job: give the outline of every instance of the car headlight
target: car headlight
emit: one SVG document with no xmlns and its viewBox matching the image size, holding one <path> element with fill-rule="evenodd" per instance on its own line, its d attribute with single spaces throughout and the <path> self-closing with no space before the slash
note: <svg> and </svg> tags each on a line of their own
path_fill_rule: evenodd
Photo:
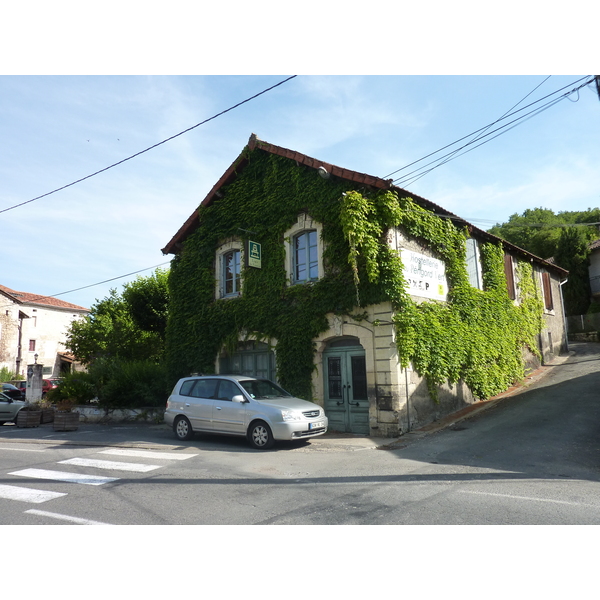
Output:
<svg viewBox="0 0 600 600">
<path fill-rule="evenodd" d="M 284 421 L 298 421 L 302 420 L 302 415 L 301 413 L 289 410 L 283 410 L 282 412 L 281 410 L 283 422 Z"/>
</svg>

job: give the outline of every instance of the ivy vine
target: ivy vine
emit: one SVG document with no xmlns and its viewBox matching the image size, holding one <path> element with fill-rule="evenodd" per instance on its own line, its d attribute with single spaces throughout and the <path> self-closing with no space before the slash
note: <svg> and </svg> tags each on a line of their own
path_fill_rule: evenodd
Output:
<svg viewBox="0 0 600 600">
<path fill-rule="evenodd" d="M 448 219 L 439 218 L 416 204 L 409 198 L 399 199 L 394 192 L 388 191 L 367 197 L 355 192 L 345 194 L 342 210 L 342 223 L 350 247 L 349 260 L 358 283 L 356 264 L 360 255 L 367 263 L 365 273 L 371 283 L 381 280 L 395 311 L 393 319 L 396 329 L 397 347 L 402 367 L 412 362 L 417 372 L 426 379 L 431 396 L 436 400 L 438 387 L 446 382 L 453 384 L 462 378 L 477 398 L 486 398 L 504 390 L 524 375 L 523 346 L 541 359 L 535 338 L 543 326 L 543 307 L 539 291 L 535 286 L 531 264 L 517 262 L 520 298 L 517 306 L 509 299 L 504 272 L 504 254 L 501 246 L 488 243 L 481 246 L 485 292 L 474 288 L 469 283 L 465 262 L 467 231 L 456 228 Z M 406 291 L 401 259 L 380 236 L 386 224 L 392 227 L 400 227 L 411 236 L 421 240 L 445 262 L 449 287 L 448 302 L 424 302 L 417 305 Z"/>
<path fill-rule="evenodd" d="M 313 169 L 258 149 L 245 153 L 248 163 L 234 181 L 222 189 L 223 196 L 210 205 L 199 208 L 200 227 L 186 239 L 183 250 L 174 258 L 170 272 L 171 304 L 167 335 L 166 361 L 172 382 L 192 372 L 213 373 L 215 357 L 225 348 L 235 348 L 241 330 L 251 339 L 277 339 L 277 376 L 282 385 L 301 398 L 312 399 L 311 379 L 314 366 L 314 339 L 328 328 L 327 314 L 334 313 L 360 319 L 357 309 L 388 300 L 393 304 L 398 351 L 402 366 L 412 363 L 419 374 L 426 378 L 432 396 L 435 400 L 439 384 L 464 380 L 476 397 L 483 398 L 500 392 L 525 374 L 521 350 L 524 345 L 537 354 L 535 337 L 542 327 L 542 304 L 528 263 L 519 263 L 520 303 L 516 306 L 509 300 L 503 270 L 503 249 L 490 243 L 481 247 L 485 292 L 470 287 L 464 261 L 466 232 L 456 228 L 449 220 L 437 217 L 408 198 L 398 198 L 394 191 L 375 191 L 367 187 L 348 190 L 348 181 L 317 178 Z M 406 290 L 401 258 L 386 242 L 388 227 L 397 227 L 421 242 L 445 263 L 449 287 L 448 301 L 415 303 Z M 325 274 L 318 282 L 289 286 L 286 280 L 284 236 L 303 211 L 322 224 Z M 243 267 L 243 294 L 237 298 L 215 300 L 215 252 L 219 245 L 231 239 L 246 240 L 251 230 L 252 239 L 262 244 L 262 269 Z"/>
</svg>

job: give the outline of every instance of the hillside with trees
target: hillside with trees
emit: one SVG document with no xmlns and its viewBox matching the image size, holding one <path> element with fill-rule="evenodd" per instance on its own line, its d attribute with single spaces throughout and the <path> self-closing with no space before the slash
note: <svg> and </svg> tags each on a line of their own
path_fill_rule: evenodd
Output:
<svg viewBox="0 0 600 600">
<path fill-rule="evenodd" d="M 566 314 L 571 315 L 585 314 L 589 311 L 597 312 L 600 307 L 590 304 L 590 293 L 588 269 L 589 261 L 589 243 L 599 238 L 600 208 L 591 208 L 586 211 L 561 211 L 556 213 L 548 208 L 526 209 L 521 215 L 513 214 L 506 223 L 496 225 L 488 231 L 544 259 L 553 259 L 555 263 L 569 271 L 568 281 L 563 288 Z"/>
</svg>

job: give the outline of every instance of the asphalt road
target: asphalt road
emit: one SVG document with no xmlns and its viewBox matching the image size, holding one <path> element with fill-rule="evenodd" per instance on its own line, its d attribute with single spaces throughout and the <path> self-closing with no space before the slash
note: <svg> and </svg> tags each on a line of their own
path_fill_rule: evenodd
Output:
<svg viewBox="0 0 600 600">
<path fill-rule="evenodd" d="M 130 425 L 86 425 L 69 434 L 53 432 L 47 425 L 32 431 L 6 425 L 0 428 L 0 524 L 130 524 L 229 525 L 364 524 L 394 525 L 407 524 L 600 524 L 600 345 L 574 344 L 569 359 L 543 368 L 544 376 L 518 393 L 487 405 L 487 409 L 453 424 L 387 441 L 355 436 L 329 436 L 301 444 L 279 444 L 272 452 L 253 451 L 244 440 L 203 435 L 181 445 L 166 426 Z"/>
</svg>

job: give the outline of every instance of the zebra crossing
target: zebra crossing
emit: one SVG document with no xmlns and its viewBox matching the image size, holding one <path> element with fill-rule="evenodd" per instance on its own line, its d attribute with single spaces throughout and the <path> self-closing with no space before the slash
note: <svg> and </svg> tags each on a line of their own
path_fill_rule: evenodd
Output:
<svg viewBox="0 0 600 600">
<path fill-rule="evenodd" d="M 57 461 L 56 465 L 66 465 L 85 468 L 85 472 L 75 472 L 45 468 L 26 468 L 8 472 L 8 475 L 36 480 L 54 481 L 64 483 L 98 486 L 117 481 L 119 477 L 100 475 L 96 471 L 117 471 L 133 473 L 147 473 L 160 468 L 165 465 L 136 462 L 127 462 L 116 458 L 138 458 L 149 459 L 153 461 L 177 461 L 186 460 L 199 455 L 195 453 L 187 453 L 136 449 L 130 448 L 108 448 L 95 453 L 99 455 L 109 455 L 115 459 L 80 457 Z M 41 504 L 68 495 L 68 492 L 49 491 L 9 484 L 0 484 L 0 499 L 4 499 L 33 504 Z M 98 522 L 65 515 L 32 509 L 25 512 L 62 520 L 78 524 L 103 524 Z"/>
</svg>

